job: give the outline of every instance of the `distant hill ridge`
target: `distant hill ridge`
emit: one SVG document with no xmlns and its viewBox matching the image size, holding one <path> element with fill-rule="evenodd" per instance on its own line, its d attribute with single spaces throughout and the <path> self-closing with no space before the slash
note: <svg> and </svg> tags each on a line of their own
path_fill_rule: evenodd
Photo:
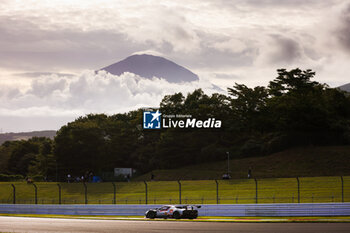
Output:
<svg viewBox="0 0 350 233">
<path fill-rule="evenodd" d="M 151 55 L 145 54 L 140 55 L 134 55 L 130 56 L 123 60 L 108 66 L 99 70 L 104 70 L 114 75 L 120 75 L 126 72 L 133 73 L 145 78 L 150 79 L 154 77 L 163 78 L 169 82 L 175 83 L 186 82 L 190 82 L 198 80 L 198 76 L 189 70 L 173 62 L 162 57 Z"/>
<path fill-rule="evenodd" d="M 350 83 L 346 84 L 343 85 L 338 87 L 340 89 L 345 91 L 350 92 Z"/>
<path fill-rule="evenodd" d="M 35 131 L 29 132 L 11 133 L 4 133 L 0 134 L 0 145 L 4 143 L 6 141 L 26 140 L 27 140 L 33 137 L 47 137 L 53 139 L 56 135 L 56 131 L 52 130 L 47 130 L 45 131 Z"/>
</svg>

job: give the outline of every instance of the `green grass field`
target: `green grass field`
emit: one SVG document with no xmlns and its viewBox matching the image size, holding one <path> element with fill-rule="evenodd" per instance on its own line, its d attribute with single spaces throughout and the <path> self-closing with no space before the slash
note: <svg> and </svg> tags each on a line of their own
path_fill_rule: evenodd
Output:
<svg viewBox="0 0 350 233">
<path fill-rule="evenodd" d="M 230 163 L 230 168 L 231 176 L 235 179 L 243 179 L 247 177 L 247 170 L 251 167 L 253 177 L 260 178 L 275 178 L 333 176 L 350 176 L 350 146 L 311 146 L 307 147 L 300 147 L 292 148 L 265 156 L 241 158 L 231 158 Z M 221 179 L 222 175 L 227 171 L 227 160 L 215 161 L 208 163 L 197 164 L 179 168 L 163 170 L 156 170 L 134 178 L 134 181 L 150 180 L 152 172 L 155 176 L 155 180 L 208 180 Z"/>
<path fill-rule="evenodd" d="M 256 198 L 256 185 L 253 179 L 218 180 L 218 193 L 217 193 L 215 180 L 202 180 L 190 181 L 192 180 L 181 181 L 181 202 L 191 204 L 216 204 L 217 200 L 221 204 L 237 204 L 256 203 L 256 199 L 259 203 L 298 203 L 298 189 L 296 178 L 270 178 L 268 179 L 258 179 L 257 199 Z M 323 202 L 342 202 L 342 185 L 340 177 L 300 177 L 300 203 Z M 147 183 L 147 194 L 148 204 L 172 204 L 179 203 L 179 185 L 177 181 L 152 181 Z M 33 185 L 22 182 L 0 182 L 0 203 L 13 203 L 13 190 L 11 184 L 14 184 L 16 188 L 16 203 L 21 203 L 26 204 L 35 203 L 35 190 Z M 146 189 L 144 182 L 123 182 L 121 183 L 115 183 L 116 187 L 116 200 L 117 204 L 146 204 Z M 114 204 L 114 192 L 113 183 L 87 183 L 87 194 L 88 204 Z M 59 183 L 61 187 L 61 204 L 85 204 L 85 191 L 83 183 Z M 58 204 L 59 200 L 59 195 L 57 183 L 36 182 L 38 204 Z M 343 198 L 345 202 L 350 202 L 350 176 L 343 176 Z"/>
</svg>

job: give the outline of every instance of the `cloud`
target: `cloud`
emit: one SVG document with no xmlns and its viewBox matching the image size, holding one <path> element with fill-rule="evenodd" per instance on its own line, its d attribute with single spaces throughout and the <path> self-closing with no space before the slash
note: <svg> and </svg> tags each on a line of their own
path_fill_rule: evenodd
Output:
<svg viewBox="0 0 350 233">
<path fill-rule="evenodd" d="M 176 84 L 167 82 L 166 80 L 155 77 L 152 79 L 146 79 L 131 73 L 125 73 L 119 76 L 112 75 L 103 71 L 98 72 L 97 74 L 93 71 L 85 71 L 77 76 L 59 76 L 54 74 L 33 79 L 28 89 L 21 90 L 15 86 L 5 86 L 0 89 L 0 117 L 6 118 L 11 116 L 19 118 L 38 119 L 45 118 L 47 123 L 49 117 L 56 121 L 57 118 L 70 119 L 83 115 L 91 113 L 101 113 L 112 114 L 124 112 L 137 109 L 143 107 L 151 107 L 158 106 L 164 95 L 171 94 L 178 92 L 188 93 L 198 88 L 202 88 L 208 93 L 212 93 L 217 92 L 216 87 L 209 82 L 204 80 L 188 83 Z M 1 122 L 0 128 L 6 129 L 8 127 L 7 122 Z M 57 123 L 53 122 L 52 127 L 58 128 Z M 40 125 L 40 121 L 35 121 L 33 125 Z M 17 130 L 22 131 L 19 127 Z"/>
<path fill-rule="evenodd" d="M 39 79 L 34 80 L 32 83 L 31 89 L 27 92 L 27 94 L 31 94 L 41 98 L 46 98 L 53 95 L 56 92 L 60 93 L 64 91 L 64 90 L 67 85 L 67 80 L 65 79 L 59 79 L 57 75 L 54 75 L 50 77 L 45 79 L 45 82 Z"/>
<path fill-rule="evenodd" d="M 341 21 L 339 30 L 337 32 L 338 39 L 340 43 L 347 51 L 348 52 L 350 52 L 350 3 L 342 12 L 342 14 L 340 18 L 340 22 Z"/>
<path fill-rule="evenodd" d="M 281 64 L 291 63 L 295 61 L 300 58 L 301 58 L 302 54 L 300 45 L 297 41 L 292 39 L 293 38 L 288 38 L 278 35 L 272 35 L 272 40 L 270 48 L 271 49 L 268 55 L 269 59 L 272 64 L 276 64 L 283 63 Z"/>
<path fill-rule="evenodd" d="M 73 76 L 73 74 L 65 73 L 60 73 L 44 72 L 28 72 L 26 73 L 17 73 L 13 74 L 14 76 L 23 77 L 31 77 L 29 78 L 44 76 L 56 75 L 59 76 Z"/>
<path fill-rule="evenodd" d="M 248 5 L 255 6 L 273 7 L 293 7 L 297 6 L 300 7 L 306 6 L 310 6 L 314 7 L 316 5 L 321 4 L 325 4 L 317 0 L 283 0 L 285 1 L 277 0 L 241 0 L 240 2 Z M 221 0 L 223 1 L 225 0 Z"/>
<path fill-rule="evenodd" d="M 24 16 L 11 18 L 0 16 L 0 31 L 2 36 L 0 38 L 0 66 L 18 71 L 31 72 L 43 71 L 60 72 L 90 68 L 91 69 L 99 68 L 120 59 L 130 55 L 134 51 L 144 50 L 144 46 L 131 41 L 124 35 L 117 31 L 112 30 L 99 30 L 85 31 L 81 28 L 73 29 L 68 27 L 56 29 L 47 28 L 43 28 L 37 23 L 31 23 L 29 19 Z"/>
<path fill-rule="evenodd" d="M 121 0 L 117 3 L 108 0 L 83 2 L 79 1 L 61 1 L 39 2 L 29 0 L 25 2 L 7 1 L 0 4 L 0 67 L 21 72 L 71 72 L 76 73 L 86 69 L 99 69 L 140 51 L 144 51 L 164 56 L 196 72 L 226 73 L 230 71 L 241 72 L 252 66 L 256 69 L 263 69 L 259 65 L 268 66 L 274 70 L 284 63 L 296 65 L 302 60 L 306 67 L 309 63 L 308 58 L 317 59 L 331 56 L 327 50 L 327 45 L 317 46 L 332 35 L 322 32 L 328 30 L 325 26 L 329 20 L 328 15 L 338 15 L 337 7 L 344 5 L 338 0 L 325 1 L 309 0 L 304 1 L 298 0 L 242 0 L 233 2 L 220 0 L 190 0 L 185 3 L 164 0 L 161 4 L 157 0 L 143 1 L 131 1 Z M 340 40 L 346 43 L 346 26 Z M 315 42 L 309 43 L 309 36 L 314 37 Z M 335 25 L 332 20 L 329 27 Z"/>
<path fill-rule="evenodd" d="M 118 5 L 113 1 L 90 1 L 83 4 L 78 1 L 67 2 L 63 1 L 38 2 L 29 0 L 25 3 L 17 2 L 2 2 L 0 12 L 0 66 L 15 70 L 40 72 L 44 71 L 59 72 L 80 71 L 84 69 L 97 69 L 118 61 L 138 51 L 153 51 L 175 60 L 180 64 L 193 69 L 204 69 L 216 72 L 224 72 L 229 67 L 245 67 L 253 64 L 259 56 L 257 52 L 267 41 L 268 35 L 275 34 L 282 34 L 287 30 L 297 32 L 307 32 L 305 26 L 311 25 L 319 20 L 319 16 L 328 10 L 337 1 L 327 1 L 327 4 L 320 1 L 311 0 L 307 1 L 294 1 L 262 0 L 238 1 L 233 4 L 228 1 L 206 1 L 190 0 L 183 4 L 179 2 L 164 1 L 160 4 L 156 0 L 144 1 L 118 1 Z M 111 6 L 106 9 L 105 5 Z"/>
<path fill-rule="evenodd" d="M 131 54 L 134 55 L 141 55 L 146 54 L 150 55 L 157 56 L 165 57 L 166 56 L 162 53 L 158 51 L 152 50 L 144 50 L 142 51 L 138 51 Z"/>
</svg>

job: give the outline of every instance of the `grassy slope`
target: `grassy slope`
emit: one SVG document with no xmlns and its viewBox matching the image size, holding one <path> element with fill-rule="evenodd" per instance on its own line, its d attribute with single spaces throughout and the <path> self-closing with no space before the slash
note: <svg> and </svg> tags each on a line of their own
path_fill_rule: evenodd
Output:
<svg viewBox="0 0 350 233">
<path fill-rule="evenodd" d="M 246 174 L 249 166 L 252 166 L 253 176 L 258 178 L 258 187 L 259 203 L 286 203 L 297 202 L 297 182 L 295 178 L 282 178 L 300 176 L 300 188 L 301 202 L 324 202 L 341 201 L 341 182 L 340 175 L 344 175 L 344 201 L 350 201 L 350 145 L 341 147 L 319 147 L 297 148 L 270 155 L 271 156 L 231 160 L 230 165 L 234 180 L 219 180 L 219 193 L 220 203 L 255 203 L 255 184 L 253 179 L 247 179 Z M 201 164 L 180 169 L 154 171 L 156 180 L 176 180 L 181 179 L 182 195 L 182 203 L 201 203 L 212 204 L 216 203 L 216 182 L 212 179 L 219 179 L 226 170 L 227 163 L 223 161 L 214 163 Z M 179 203 L 179 184 L 175 181 L 153 181 L 148 183 L 148 203 L 152 204 Z M 117 204 L 145 204 L 145 184 L 141 182 L 122 183 L 116 183 L 117 191 Z M 99 184 L 87 184 L 89 204 L 111 204 L 113 200 L 113 183 L 101 183 Z M 75 183 L 71 184 L 61 183 L 62 189 L 62 202 L 66 204 L 84 204 L 84 187 L 82 183 Z M 54 204 L 58 202 L 58 187 L 56 183 L 37 182 L 39 203 L 46 204 Z M 18 203 L 34 203 L 34 186 L 21 182 L 15 182 Z M 12 193 L 11 182 L 0 182 L 0 203 L 12 203 Z M 149 180 L 150 173 L 133 179 L 133 181 Z M 198 179 L 193 182 L 189 179 Z"/>
<path fill-rule="evenodd" d="M 248 169 L 251 166 L 253 177 L 260 178 L 295 177 L 333 176 L 350 175 L 350 146 L 331 146 L 321 147 L 305 147 L 295 148 L 287 150 L 267 156 L 238 159 L 234 159 L 230 160 L 230 169 L 232 177 L 236 179 L 241 178 L 246 178 Z M 191 179 L 196 180 L 220 179 L 223 173 L 227 172 L 227 161 L 215 162 L 190 166 L 177 169 L 161 170 L 156 170 L 152 172 L 155 176 L 155 180 L 187 180 Z M 133 179 L 136 181 L 150 180 L 151 172 Z"/>
</svg>

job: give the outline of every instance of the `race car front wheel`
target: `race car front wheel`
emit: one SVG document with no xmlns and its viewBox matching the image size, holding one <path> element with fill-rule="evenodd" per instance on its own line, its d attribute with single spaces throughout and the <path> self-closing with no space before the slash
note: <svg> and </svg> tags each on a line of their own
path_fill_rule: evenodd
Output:
<svg viewBox="0 0 350 233">
<path fill-rule="evenodd" d="M 152 211 L 150 211 L 146 214 L 146 218 L 154 219 L 156 217 L 156 213 Z"/>
<path fill-rule="evenodd" d="M 176 211 L 173 213 L 173 218 L 178 219 L 180 219 L 180 213 Z"/>
</svg>

